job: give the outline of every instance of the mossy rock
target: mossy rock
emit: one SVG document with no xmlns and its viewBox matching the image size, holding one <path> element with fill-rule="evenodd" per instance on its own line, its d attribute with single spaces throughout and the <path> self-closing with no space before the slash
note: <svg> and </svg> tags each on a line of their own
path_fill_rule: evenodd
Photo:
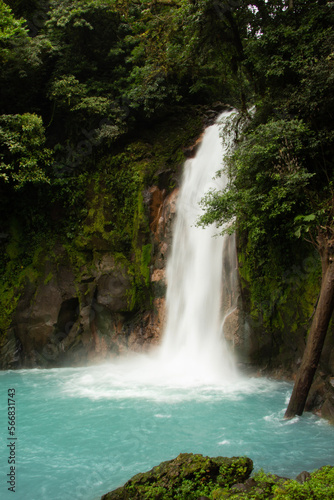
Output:
<svg viewBox="0 0 334 500">
<path fill-rule="evenodd" d="M 199 454 L 183 453 L 174 459 L 164 462 L 147 472 L 137 474 L 123 486 L 103 496 L 101 500 L 132 500 L 157 499 L 194 500 L 203 495 L 208 495 L 215 489 L 219 487 L 228 487 L 235 483 L 244 482 L 250 475 L 253 468 L 253 461 L 246 457 L 205 457 Z"/>
</svg>

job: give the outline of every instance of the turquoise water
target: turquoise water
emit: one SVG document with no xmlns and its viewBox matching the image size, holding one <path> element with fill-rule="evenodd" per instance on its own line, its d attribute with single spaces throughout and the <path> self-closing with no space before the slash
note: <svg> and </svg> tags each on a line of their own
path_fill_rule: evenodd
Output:
<svg viewBox="0 0 334 500">
<path fill-rule="evenodd" d="M 226 387 L 190 385 L 186 387 L 156 383 L 136 383 L 134 379 L 122 380 L 120 372 L 107 365 L 98 367 L 0 372 L 1 388 L 1 438 L 0 467 L 1 475 L 0 498 L 20 500 L 95 500 L 105 493 L 121 485 L 137 472 L 148 470 L 162 461 L 173 458 L 182 452 L 192 452 L 215 456 L 246 455 L 253 459 L 255 467 L 292 478 L 303 470 L 312 470 L 326 464 L 334 464 L 334 451 L 333 446 L 334 428 L 315 416 L 308 415 L 288 421 L 282 419 L 292 385 L 263 379 L 249 379 Z M 16 413 L 16 495 L 7 490 L 6 477 L 8 471 L 7 390 L 15 387 Z"/>
</svg>

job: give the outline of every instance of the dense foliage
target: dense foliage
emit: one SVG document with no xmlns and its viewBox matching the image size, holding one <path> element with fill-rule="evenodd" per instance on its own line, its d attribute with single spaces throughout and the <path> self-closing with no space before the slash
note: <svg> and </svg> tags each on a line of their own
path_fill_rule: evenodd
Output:
<svg viewBox="0 0 334 500">
<path fill-rule="evenodd" d="M 134 129 L 143 121 L 164 116 L 176 105 L 208 102 L 220 98 L 230 98 L 236 86 L 231 84 L 230 60 L 235 56 L 234 45 L 230 43 L 231 27 L 216 14 L 211 2 L 192 3 L 187 1 L 154 3 L 145 1 L 131 3 L 113 0 L 41 1 L 22 2 L 1 0 L 0 52 L 1 62 L 0 76 L 1 96 L 1 183 L 0 187 L 3 201 L 17 197 L 13 189 L 38 182 L 52 183 L 52 190 L 47 190 L 47 202 L 52 203 L 55 195 L 59 203 L 59 191 L 83 172 L 95 171 L 99 160 L 112 152 L 115 142 Z M 63 190 L 62 204 L 69 204 Z M 31 154 L 31 163 L 27 165 L 26 154 Z M 18 149 L 17 142 L 22 138 L 24 143 Z M 20 198 L 25 197 L 25 190 L 20 190 Z M 33 188 L 29 185 L 29 198 Z"/>
<path fill-rule="evenodd" d="M 122 151 L 145 126 L 149 131 L 172 115 L 184 116 L 191 105 L 208 104 L 219 100 L 232 105 L 245 115 L 250 106 L 256 104 L 256 112 L 229 163 L 232 174 L 229 193 L 215 194 L 207 200 L 208 212 L 205 222 L 215 219 L 222 221 L 235 215 L 247 238 L 247 249 L 252 281 L 259 284 L 258 276 L 271 275 L 270 262 L 277 258 L 276 270 L 291 260 L 291 239 L 308 231 L 313 222 L 326 226 L 331 213 L 333 134 L 331 127 L 333 112 L 333 63 L 332 2 L 324 0 L 161 0 L 154 1 L 100 0 L 0 1 L 0 111 L 0 266 L 8 292 L 22 270 L 35 259 L 41 242 L 57 238 L 75 248 L 91 251 L 94 237 L 102 238 L 112 249 L 129 255 L 135 253 L 135 230 L 142 215 L 142 193 L 163 163 L 167 148 L 150 152 L 147 140 Z M 99 198 L 96 190 L 106 193 Z M 148 230 L 143 221 L 142 232 Z"/>
<path fill-rule="evenodd" d="M 258 30 L 244 41 L 244 55 L 243 66 L 247 67 L 254 90 L 253 101 L 255 108 L 239 122 L 243 124 L 233 150 L 228 154 L 225 171 L 229 177 L 229 182 L 224 192 L 210 192 L 202 204 L 207 208 L 200 224 L 205 224 L 215 221 L 224 227 L 223 231 L 233 231 L 237 226 L 244 235 L 247 255 L 247 272 L 259 310 L 275 299 L 277 290 L 289 286 L 285 279 L 287 271 L 305 252 L 302 244 L 296 239 L 303 237 L 319 249 L 319 235 L 328 240 L 332 237 L 334 208 L 333 185 L 334 180 L 332 119 L 334 110 L 332 93 L 333 83 L 333 3 L 324 1 L 289 1 L 289 8 L 282 2 L 254 2 L 255 17 L 260 24 L 253 26 Z"/>
<path fill-rule="evenodd" d="M 180 150 L 191 136 L 200 132 L 201 124 L 195 115 L 188 112 L 185 106 L 195 102 L 188 88 L 192 65 L 188 64 L 187 76 L 178 81 L 172 63 L 167 70 L 162 61 L 163 46 L 167 40 L 156 43 L 157 36 L 163 40 L 168 30 L 159 30 L 157 24 L 171 20 L 171 30 L 180 28 L 178 18 L 185 5 L 153 5 L 149 2 L 126 3 L 112 0 L 4 2 L 0 0 L 0 94 L 0 265 L 2 277 L 0 329 L 5 332 L 14 306 L 13 296 L 18 297 L 18 287 L 34 274 L 42 248 L 48 252 L 56 240 L 64 244 L 74 265 L 78 267 L 90 258 L 96 247 L 120 253 L 129 260 L 140 293 L 147 280 L 147 222 L 145 218 L 143 192 L 158 171 L 164 168 L 174 170 L 183 160 Z M 178 129 L 174 134 L 175 123 L 152 129 L 153 122 L 164 116 L 164 123 L 169 124 L 171 108 L 176 116 Z M 207 101 L 220 94 L 214 88 Z M 148 130 L 143 135 L 143 122 Z"/>
</svg>

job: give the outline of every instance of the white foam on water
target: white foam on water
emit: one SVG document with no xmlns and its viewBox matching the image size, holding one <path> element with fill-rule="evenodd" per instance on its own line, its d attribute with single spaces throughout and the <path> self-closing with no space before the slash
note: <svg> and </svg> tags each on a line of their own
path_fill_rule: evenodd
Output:
<svg viewBox="0 0 334 500">
<path fill-rule="evenodd" d="M 176 402 L 188 400 L 207 401 L 214 400 L 218 397 L 235 401 L 243 399 L 244 395 L 267 393 L 273 392 L 280 384 L 279 382 L 263 378 L 241 378 L 231 381 L 201 378 L 178 371 L 170 370 L 170 366 L 163 365 L 158 359 L 148 355 L 133 355 L 126 358 L 115 360 L 115 362 L 78 369 L 60 369 L 56 380 L 61 391 L 69 397 L 84 397 L 92 400 L 109 399 L 149 399 L 157 401 Z"/>
<path fill-rule="evenodd" d="M 230 441 L 228 440 L 224 440 L 218 443 L 220 445 L 225 445 L 230 444 Z"/>
</svg>

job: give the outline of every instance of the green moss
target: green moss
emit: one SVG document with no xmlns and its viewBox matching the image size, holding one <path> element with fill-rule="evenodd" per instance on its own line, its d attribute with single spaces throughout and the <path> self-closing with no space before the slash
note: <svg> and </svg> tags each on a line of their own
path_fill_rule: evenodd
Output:
<svg viewBox="0 0 334 500">
<path fill-rule="evenodd" d="M 218 490 L 212 494 L 212 500 L 221 500 L 227 498 L 231 499 L 258 500 L 331 500 L 334 496 L 334 467 L 329 466 L 325 466 L 311 474 L 309 478 L 302 484 L 294 480 L 281 478 L 269 473 L 265 473 L 261 470 L 254 475 L 255 486 L 246 492 L 236 492 L 231 489 Z"/>
<path fill-rule="evenodd" d="M 152 244 L 147 244 L 142 247 L 141 258 L 141 262 L 140 271 L 142 276 L 144 277 L 145 283 L 148 287 L 149 284 L 150 278 L 150 271 L 149 266 L 151 261 L 152 253 Z"/>
<path fill-rule="evenodd" d="M 16 217 L 12 217 L 10 223 L 9 229 L 10 233 L 10 240 L 6 248 L 6 252 L 10 260 L 14 260 L 18 258 L 22 252 L 22 230 L 18 220 Z"/>
<path fill-rule="evenodd" d="M 320 289 L 321 277 L 321 265 L 319 256 L 312 247 L 301 242 L 293 243 L 290 248 L 285 245 L 281 248 L 268 246 L 265 259 L 263 259 L 264 249 L 254 248 L 246 238 L 241 237 L 238 243 L 238 249 L 239 271 L 245 308 L 249 314 L 250 324 L 256 348 L 251 355 L 252 361 L 269 367 L 281 365 L 290 368 L 295 356 L 300 354 L 296 349 L 302 348 Z"/>
<path fill-rule="evenodd" d="M 151 250 L 152 246 L 149 242 L 150 238 L 149 223 L 143 199 L 143 186 L 141 176 L 138 172 L 138 188 L 135 209 L 133 213 L 132 228 L 131 259 L 132 265 L 128 267 L 129 273 L 133 278 L 132 282 L 133 284 L 130 290 L 128 290 L 128 303 L 130 310 L 137 308 L 142 308 L 149 304 L 151 299 L 150 284 L 150 273 L 149 266 L 151 259 Z"/>
<path fill-rule="evenodd" d="M 0 258 L 1 268 L 0 297 L 0 338 L 4 339 L 7 331 L 11 324 L 12 316 L 15 311 L 18 302 L 23 289 L 27 282 L 33 283 L 39 276 L 41 248 L 31 238 L 30 243 L 30 247 L 26 248 L 27 243 L 24 232 L 17 218 L 13 217 L 10 222 L 10 238 L 8 243 L 5 248 L 5 252 Z"/>
<path fill-rule="evenodd" d="M 18 254 L 16 258 L 7 262 L 0 284 L 0 339 L 5 339 L 9 327 L 11 326 L 12 316 L 15 311 L 22 292 L 28 281 L 35 284 L 40 276 L 41 258 L 41 248 L 38 247 L 35 252 L 39 256 L 39 260 L 36 263 L 36 256 L 33 254 L 32 262 L 25 267 L 22 265 Z M 25 258 L 25 263 L 28 261 Z"/>
<path fill-rule="evenodd" d="M 53 276 L 53 273 L 51 272 L 50 271 L 46 277 L 45 277 L 44 281 L 44 285 L 45 285 L 50 282 Z"/>
<path fill-rule="evenodd" d="M 124 498 L 128 498 L 134 500 L 151 499 L 174 500 L 196 500 L 201 496 L 207 496 L 212 499 L 211 493 L 219 487 L 218 482 L 225 484 L 230 484 L 242 480 L 246 480 L 249 476 L 253 465 L 251 460 L 247 458 L 205 457 L 198 454 L 191 454 L 183 453 L 173 460 L 163 462 L 158 466 L 147 472 L 138 474 L 128 481 L 124 486 L 106 495 L 105 499 L 112 500 L 116 500 Z"/>
<path fill-rule="evenodd" d="M 301 484 L 294 480 L 282 478 L 269 473 L 265 473 L 261 470 L 255 473 L 252 479 L 252 483 L 244 488 L 240 488 L 236 486 L 245 483 L 249 476 L 251 464 L 249 459 L 236 457 L 230 458 L 220 457 L 212 458 L 189 454 L 182 454 L 174 460 L 165 462 L 145 473 L 138 474 L 128 481 L 124 486 L 104 496 L 105 500 L 120 500 L 126 498 L 130 500 L 198 500 L 200 496 L 205 496 L 212 500 L 234 499 L 245 500 L 331 500 L 334 496 L 334 467 L 326 466 L 312 473 L 306 481 Z M 222 477 L 215 475 L 218 466 L 224 473 L 223 487 L 217 483 Z"/>
<path fill-rule="evenodd" d="M 251 472 L 251 465 L 247 457 L 237 457 L 230 461 L 226 461 L 220 466 L 219 471 L 219 475 L 217 478 L 217 483 L 222 487 L 228 487 L 236 483 L 241 482 L 244 478 L 249 476 Z"/>
<path fill-rule="evenodd" d="M 28 216 L 20 209 L 4 226 L 9 235 L 9 240 L 3 243 L 0 249 L 1 287 L 1 328 L 4 335 L 9 325 L 21 291 L 26 280 L 36 284 L 42 275 L 44 258 L 51 259 L 55 264 L 63 258 L 52 250 L 56 242 L 62 244 L 75 276 L 75 281 L 79 284 L 83 272 L 87 273 L 93 264 L 95 252 L 108 252 L 121 259 L 132 281 L 128 294 L 128 310 L 142 309 L 150 305 L 152 298 L 150 279 L 150 268 L 152 249 L 150 238 L 147 201 L 144 195 L 146 188 L 155 183 L 168 190 L 174 185 L 178 170 L 185 158 L 183 148 L 191 145 L 203 128 L 203 122 L 196 107 L 173 109 L 173 114 L 156 123 L 138 130 L 137 137 L 129 139 L 127 144 L 115 147 L 113 151 L 95 161 L 93 171 L 73 172 L 73 176 L 61 178 L 55 181 L 51 191 L 44 194 L 48 204 L 38 203 Z M 46 284 L 53 276 L 49 275 L 43 278 Z M 49 217 L 54 207 L 55 220 Z"/>
<path fill-rule="evenodd" d="M 0 340 L 5 337 L 7 331 L 11 325 L 11 321 L 12 315 L 15 311 L 20 295 L 19 291 L 13 287 L 7 287 L 6 284 L 1 284 L 0 287 L 1 304 L 0 313 Z"/>
<path fill-rule="evenodd" d="M 92 256 L 92 252 L 82 250 L 86 247 L 81 247 L 76 240 L 71 243 L 67 241 L 63 243 L 63 246 L 69 259 L 73 272 L 79 281 L 82 271 L 86 265 L 91 262 Z"/>
</svg>

